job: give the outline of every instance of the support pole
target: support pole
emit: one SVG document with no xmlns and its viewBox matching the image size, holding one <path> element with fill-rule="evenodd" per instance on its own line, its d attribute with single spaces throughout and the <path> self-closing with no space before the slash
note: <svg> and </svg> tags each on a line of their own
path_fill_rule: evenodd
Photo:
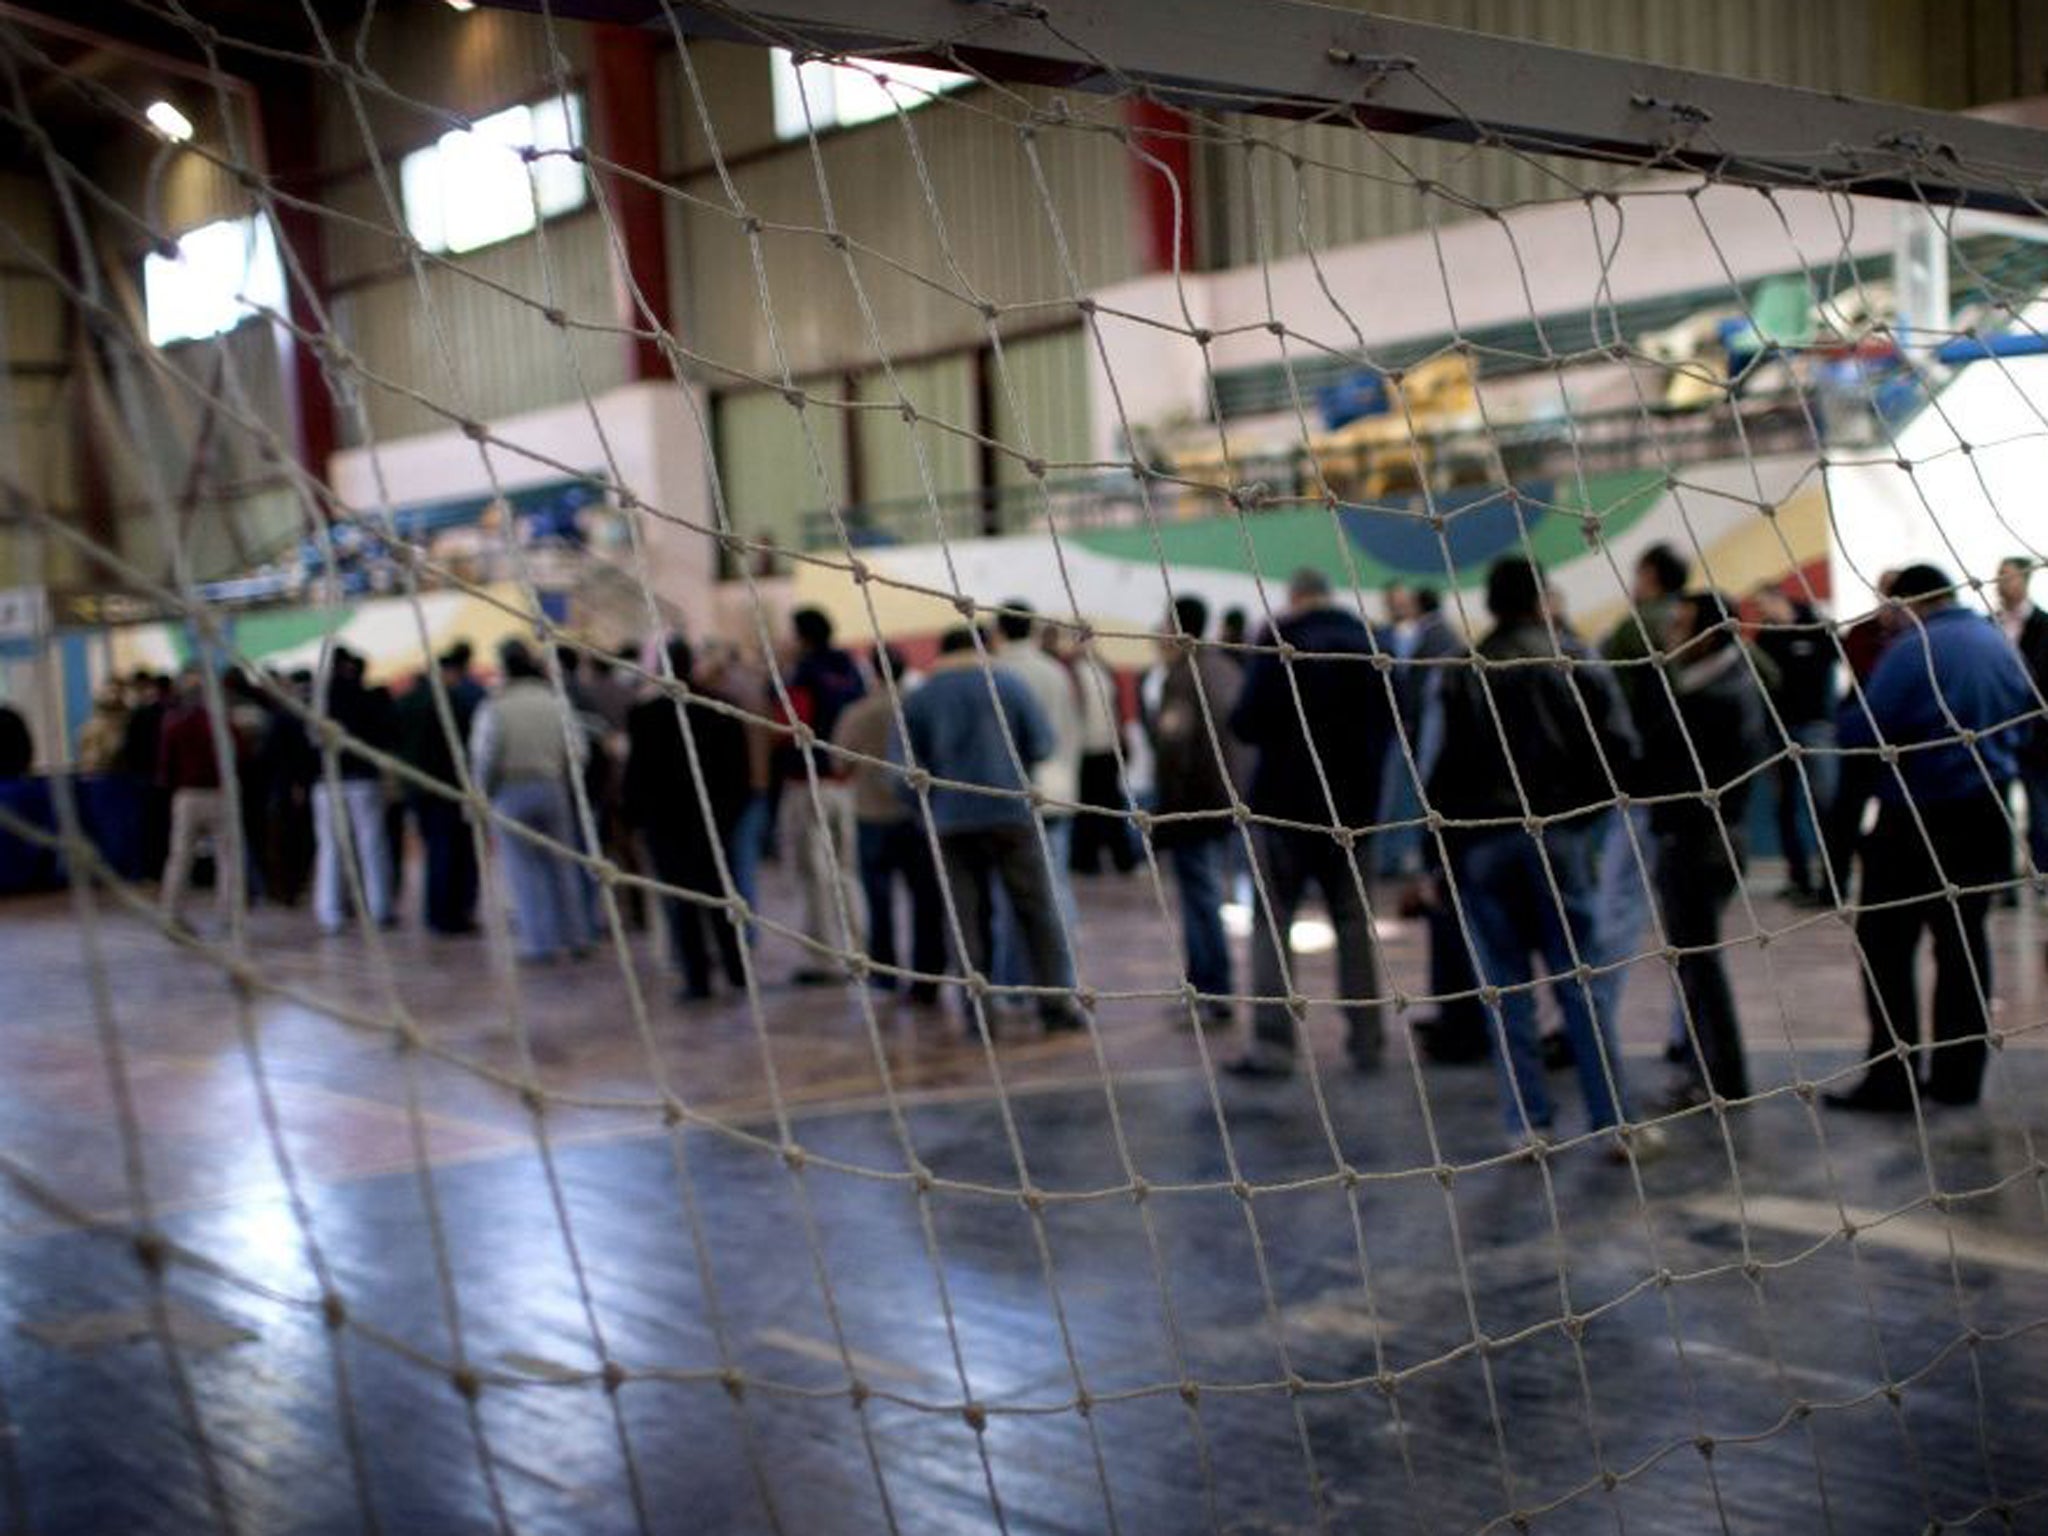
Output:
<svg viewBox="0 0 2048 1536">
<path fill-rule="evenodd" d="M 668 263 L 658 114 L 658 41 L 652 33 L 632 28 L 598 25 L 592 32 L 591 100 L 594 148 L 606 161 L 648 179 L 644 182 L 615 174 L 599 181 L 598 194 L 610 200 L 621 250 L 615 257 L 618 323 L 640 333 L 651 328 L 646 311 L 666 330 L 671 324 Z M 660 347 L 650 335 L 629 336 L 629 377 L 637 381 L 667 379 L 671 371 Z M 633 297 L 636 288 L 646 310 Z"/>
</svg>

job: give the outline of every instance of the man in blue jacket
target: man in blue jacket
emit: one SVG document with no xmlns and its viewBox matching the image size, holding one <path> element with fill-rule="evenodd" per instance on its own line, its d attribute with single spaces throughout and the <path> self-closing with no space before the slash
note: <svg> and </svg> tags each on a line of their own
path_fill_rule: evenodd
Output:
<svg viewBox="0 0 2048 1536">
<path fill-rule="evenodd" d="M 1953 578 L 1935 565 L 1914 565 L 1900 572 L 1889 592 L 1904 621 L 1863 691 L 1843 707 L 1838 739 L 1846 751 L 1898 748 L 1895 763 L 1879 762 L 1879 817 L 1863 846 L 1864 874 L 1855 934 L 1864 959 L 1871 1038 L 1864 1078 L 1853 1090 L 1825 1096 L 1831 1108 L 1908 1112 L 1920 1075 L 1915 1057 L 1927 1058 L 1923 1092 L 1935 1102 L 1965 1106 L 1978 1100 L 1985 1058 L 1992 973 L 1984 922 L 1993 893 L 2011 876 L 2014 833 L 2004 806 L 2034 699 L 2015 651 L 1988 617 L 1955 603 Z M 1916 970 L 1922 933 L 1931 933 L 1936 966 L 1931 1045 L 1922 1045 Z"/>
<path fill-rule="evenodd" d="M 902 703 L 907 742 L 893 742 L 892 756 L 947 782 L 929 789 L 929 816 L 940 843 L 943 868 L 961 930 L 968 973 L 987 978 L 991 964 L 993 889 L 1000 880 L 1022 934 L 1035 988 L 1065 988 L 1067 947 L 1030 804 L 1030 771 L 1055 748 L 1052 727 L 1026 685 L 1013 672 L 984 663 L 972 630 L 962 627 L 943 636 L 940 655 L 923 684 Z M 1047 1031 L 1082 1028 L 1086 1021 L 1070 992 L 1061 990 L 1036 993 L 1036 1009 Z M 905 780 L 905 792 L 917 806 L 916 793 Z"/>
<path fill-rule="evenodd" d="M 1293 918 L 1311 882 L 1321 890 L 1336 935 L 1338 996 L 1347 1019 L 1347 1050 L 1355 1066 L 1368 1069 L 1378 1065 L 1383 1043 L 1376 947 L 1365 895 L 1371 830 L 1379 812 L 1383 772 L 1394 735 L 1394 704 L 1372 635 L 1357 614 L 1335 603 L 1327 576 L 1304 568 L 1289 582 L 1289 607 L 1251 664 L 1229 726 L 1257 754 L 1249 798 L 1250 809 L 1264 819 L 1256 834 L 1259 897 L 1252 938 L 1252 990 L 1256 997 L 1251 1049 L 1228 1069 L 1242 1077 L 1271 1078 L 1291 1074 L 1296 1050 L 1296 1019 L 1284 998 L 1305 992 L 1289 943 Z"/>
</svg>

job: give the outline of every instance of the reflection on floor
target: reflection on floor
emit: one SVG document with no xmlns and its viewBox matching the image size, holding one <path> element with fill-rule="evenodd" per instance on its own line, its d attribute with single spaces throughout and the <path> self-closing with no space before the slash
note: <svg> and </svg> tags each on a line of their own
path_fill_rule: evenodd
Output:
<svg viewBox="0 0 2048 1536">
<path fill-rule="evenodd" d="M 1750 1531 L 2048 1530 L 2048 1066 L 2031 935 L 1999 916 L 2002 1050 L 1985 1107 L 1884 1122 L 1826 1116 L 1793 1086 L 1847 1070 L 1863 1031 L 1853 955 L 1840 924 L 1757 901 L 1768 927 L 1804 924 L 1736 965 L 1762 1103 L 1672 1124 L 1668 1154 L 1633 1170 L 1580 1143 L 1544 1161 L 1507 1157 L 1491 1071 L 1416 1066 L 1402 1048 L 1373 1076 L 1343 1067 L 1330 1008 L 1313 1010 L 1319 1072 L 1277 1085 L 1218 1082 L 1208 1067 L 1235 1043 L 1175 1028 L 1163 997 L 1105 1001 L 1093 1036 L 1043 1039 L 1019 1017 L 992 1058 L 948 1015 L 782 984 L 795 952 L 763 945 L 759 1004 L 675 1005 L 647 936 L 632 938 L 646 1026 L 614 961 L 499 978 L 481 941 L 314 939 L 302 913 L 257 913 L 252 950 L 261 984 L 236 995 L 217 966 L 104 905 L 89 933 L 54 899 L 0 911 L 0 1238 L 0 1529 L 54 1532 L 788 1532 L 1476 1530 Z M 1082 981 L 1109 993 L 1165 992 L 1178 964 L 1155 891 L 1138 878 L 1083 887 Z M 1671 998 L 1656 961 L 1633 983 L 1625 1030 L 1636 1083 L 1654 1088 Z M 1419 934 L 1388 925 L 1392 985 L 1422 990 Z M 1304 968 L 1308 994 L 1332 988 L 1325 955 Z"/>
</svg>

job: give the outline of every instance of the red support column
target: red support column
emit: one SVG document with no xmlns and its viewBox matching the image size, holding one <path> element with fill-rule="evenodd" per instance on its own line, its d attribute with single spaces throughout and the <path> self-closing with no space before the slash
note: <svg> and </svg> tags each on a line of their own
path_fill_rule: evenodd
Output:
<svg viewBox="0 0 2048 1536">
<path fill-rule="evenodd" d="M 267 176 L 281 197 L 274 201 L 276 232 L 287 281 L 289 318 L 297 333 L 283 336 L 283 360 L 293 409 L 299 461 L 310 474 L 324 483 L 337 442 L 336 406 L 316 347 L 300 337 L 325 335 L 322 319 L 327 293 L 322 220 L 291 199 L 316 202 L 321 191 L 314 81 L 308 77 L 264 85 L 256 99 Z"/>
<path fill-rule="evenodd" d="M 665 214 L 659 182 L 662 172 L 659 124 L 657 115 L 660 45 L 654 34 L 639 28 L 603 24 L 593 25 L 590 94 L 593 149 L 606 160 L 647 182 L 612 173 L 599 176 L 600 193 L 609 199 L 624 260 L 618 283 L 618 323 L 646 332 L 651 320 L 666 329 L 671 323 Z M 646 380 L 670 377 L 667 361 L 654 339 L 636 335 L 630 339 L 632 379 Z"/>
<path fill-rule="evenodd" d="M 1187 117 L 1178 110 L 1144 97 L 1128 99 L 1124 112 L 1136 146 L 1144 158 L 1132 157 L 1134 204 L 1139 219 L 1145 272 L 1191 271 L 1195 263 L 1195 208 L 1193 192 L 1193 149 Z"/>
</svg>

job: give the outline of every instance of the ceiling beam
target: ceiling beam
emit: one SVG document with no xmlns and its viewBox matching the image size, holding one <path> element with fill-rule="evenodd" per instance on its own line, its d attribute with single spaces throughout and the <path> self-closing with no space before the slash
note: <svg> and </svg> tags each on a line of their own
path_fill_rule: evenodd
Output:
<svg viewBox="0 0 2048 1536">
<path fill-rule="evenodd" d="M 545 0 L 551 15 L 668 28 L 670 11 L 695 36 L 804 45 L 821 52 L 954 54 L 993 76 L 1110 92 L 1136 87 L 1174 106 L 1353 122 L 1365 128 L 1544 153 L 1582 154 L 1704 173 L 1744 185 L 1809 187 L 2034 215 L 2048 196 L 2048 134 L 2019 126 L 1763 83 L 1291 0 L 1056 0 L 1027 4 L 982 0 L 761 0 L 746 7 L 656 0 Z M 544 0 L 484 0 L 504 8 L 537 11 Z"/>
</svg>

